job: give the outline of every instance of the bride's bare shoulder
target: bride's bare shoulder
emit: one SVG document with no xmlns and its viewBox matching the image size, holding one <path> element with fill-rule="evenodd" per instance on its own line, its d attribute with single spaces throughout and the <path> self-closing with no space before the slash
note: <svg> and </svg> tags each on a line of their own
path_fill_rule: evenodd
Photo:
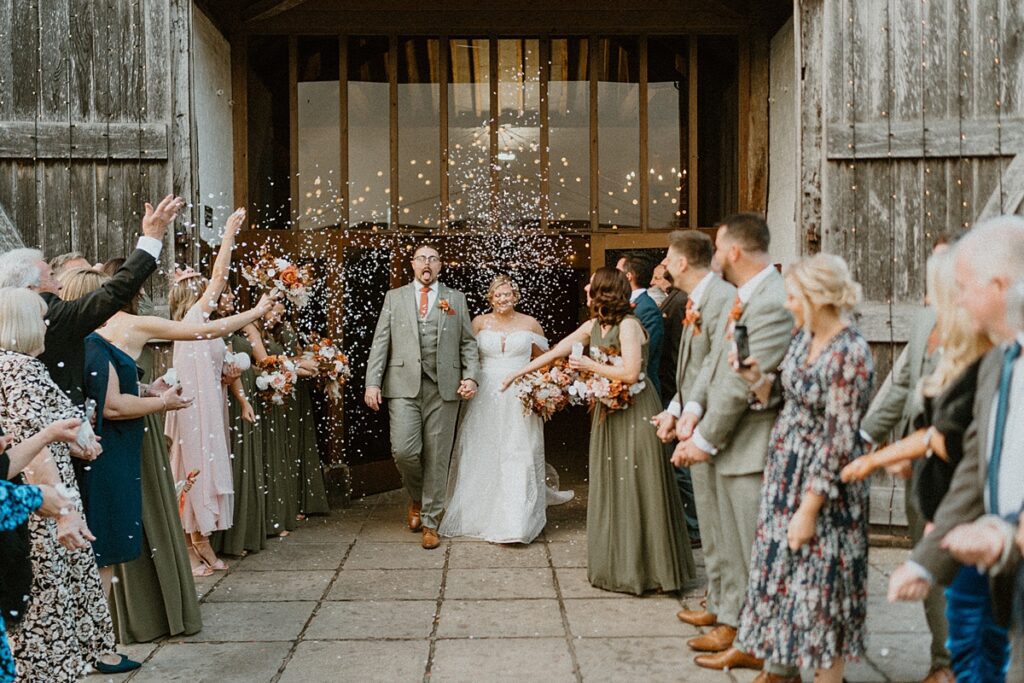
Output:
<svg viewBox="0 0 1024 683">
<path fill-rule="evenodd" d="M 478 333 L 487 327 L 489 324 L 491 316 L 490 314 L 481 314 L 472 319 L 472 325 L 474 333 Z"/>
</svg>

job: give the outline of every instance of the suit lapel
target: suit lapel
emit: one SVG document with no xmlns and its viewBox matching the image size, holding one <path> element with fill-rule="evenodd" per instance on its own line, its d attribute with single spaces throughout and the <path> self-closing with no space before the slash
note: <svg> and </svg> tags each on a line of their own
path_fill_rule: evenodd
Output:
<svg viewBox="0 0 1024 683">
<path fill-rule="evenodd" d="M 450 296 L 447 287 L 439 283 L 437 300 L 435 302 L 433 314 L 440 316 L 438 322 L 437 347 L 440 351 L 441 340 L 448 317 L 450 317 L 447 312 L 441 310 L 441 301 L 448 301 L 450 305 Z"/>
<path fill-rule="evenodd" d="M 992 416 L 992 408 L 998 394 L 1001 363 L 996 362 L 988 364 L 990 370 L 983 376 L 979 376 L 978 384 L 976 390 L 983 398 L 979 407 L 976 423 L 979 464 L 979 470 L 984 488 L 983 490 L 987 490 L 987 484 L 989 460 L 990 439 L 990 427 Z M 1001 348 L 997 346 L 995 350 L 997 351 Z"/>
</svg>

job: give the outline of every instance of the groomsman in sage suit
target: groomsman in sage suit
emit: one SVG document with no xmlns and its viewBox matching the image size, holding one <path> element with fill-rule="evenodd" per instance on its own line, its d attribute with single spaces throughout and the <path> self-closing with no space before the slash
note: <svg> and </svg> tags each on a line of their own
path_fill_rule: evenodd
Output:
<svg viewBox="0 0 1024 683">
<path fill-rule="evenodd" d="M 673 459 L 682 465 L 713 461 L 719 526 L 717 556 L 721 585 L 716 615 L 718 625 L 708 633 L 687 642 L 692 649 L 708 653 L 695 658 L 698 665 L 711 669 L 761 668 L 764 663 L 732 646 L 747 586 L 751 551 L 757 524 L 762 478 L 770 435 L 781 401 L 775 393 L 766 410 L 752 410 L 748 401 L 749 389 L 730 362 L 735 325 L 747 326 L 750 354 L 768 368 L 776 368 L 781 363 L 791 340 L 794 322 L 784 305 L 786 298 L 784 282 L 768 256 L 770 236 L 766 220 L 755 214 L 736 214 L 723 220 L 716 237 L 716 259 L 726 280 L 737 286 L 737 295 L 714 340 L 708 359 L 689 397 L 676 433 L 683 439 Z"/>
<path fill-rule="evenodd" d="M 374 411 L 379 411 L 383 398 L 389 399 L 390 435 L 393 455 L 411 501 L 406 522 L 412 531 L 422 530 L 422 546 L 429 550 L 440 545 L 437 529 L 445 506 L 448 474 L 460 399 L 469 400 L 476 394 L 479 357 L 465 295 L 436 281 L 442 267 L 439 251 L 431 245 L 421 245 L 414 253 L 411 263 L 415 278 L 412 283 L 387 292 L 374 336 L 367 365 L 365 403 Z"/>
<path fill-rule="evenodd" d="M 693 391 L 700 372 L 713 347 L 713 342 L 721 332 L 736 295 L 736 288 L 710 271 L 714 250 L 711 238 L 697 230 L 673 231 L 669 236 L 669 248 L 664 263 L 676 284 L 690 293 L 682 320 L 666 320 L 666 325 L 679 325 L 682 331 L 678 354 L 676 384 L 677 389 L 666 410 L 655 417 L 659 437 L 667 443 L 676 439 L 676 422 Z M 681 610 L 677 616 L 683 622 L 697 626 L 713 626 L 716 622 L 716 615 L 721 597 L 721 576 L 718 561 L 719 546 L 718 507 L 714 486 L 715 466 L 714 459 L 689 466 L 692 482 L 708 583 L 706 600 L 702 610 Z"/>
</svg>

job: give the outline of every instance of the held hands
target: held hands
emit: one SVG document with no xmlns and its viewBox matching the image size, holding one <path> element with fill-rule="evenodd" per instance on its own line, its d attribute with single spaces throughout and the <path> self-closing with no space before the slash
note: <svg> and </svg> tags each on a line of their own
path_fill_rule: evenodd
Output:
<svg viewBox="0 0 1024 683">
<path fill-rule="evenodd" d="M 671 459 L 672 464 L 678 467 L 687 467 L 702 462 L 707 462 L 711 460 L 711 454 L 701 449 L 689 439 L 678 443 Z"/>
<path fill-rule="evenodd" d="M 192 404 L 194 399 L 190 397 L 186 398 L 182 395 L 183 390 L 182 386 L 178 385 L 167 390 L 160 396 L 165 411 L 174 411 L 187 407 Z"/>
<path fill-rule="evenodd" d="M 992 524 L 981 522 L 960 525 L 948 532 L 940 543 L 940 547 L 947 551 L 961 563 L 965 565 L 973 565 L 979 568 L 988 569 L 998 561 L 1004 551 L 1004 538 L 1000 529 Z"/>
<path fill-rule="evenodd" d="M 888 602 L 907 601 L 920 601 L 926 597 L 931 587 L 931 583 L 911 567 L 908 563 L 904 563 L 894 571 L 890 578 L 888 593 Z"/>
<path fill-rule="evenodd" d="M 676 422 L 675 430 L 677 440 L 682 442 L 690 439 L 699 422 L 699 418 L 694 413 L 684 413 Z"/>
<path fill-rule="evenodd" d="M 800 507 L 789 522 L 787 529 L 787 538 L 789 549 L 794 552 L 798 550 L 803 546 L 809 543 L 815 534 L 816 520 L 816 515 Z"/>
<path fill-rule="evenodd" d="M 145 213 L 142 223 L 142 230 L 144 235 L 162 241 L 166 233 L 167 228 L 175 219 L 178 213 L 185 205 L 184 199 L 169 194 L 161 201 L 155 209 L 149 202 L 145 203 Z"/>
<path fill-rule="evenodd" d="M 464 400 L 470 400 L 476 395 L 477 389 L 477 383 L 471 379 L 465 379 L 461 381 L 457 394 Z"/>
<path fill-rule="evenodd" d="M 658 438 L 664 443 L 670 443 L 675 437 L 676 417 L 667 411 L 663 411 L 652 418 L 652 420 L 657 429 Z"/>
<path fill-rule="evenodd" d="M 872 454 L 868 454 L 859 457 L 850 462 L 841 470 L 840 477 L 842 482 L 847 483 L 854 481 L 862 481 L 874 472 L 876 465 Z"/>
<path fill-rule="evenodd" d="M 380 410 L 382 399 L 382 393 L 380 387 L 367 387 L 364 394 L 364 402 L 369 408 L 375 412 Z"/>
</svg>

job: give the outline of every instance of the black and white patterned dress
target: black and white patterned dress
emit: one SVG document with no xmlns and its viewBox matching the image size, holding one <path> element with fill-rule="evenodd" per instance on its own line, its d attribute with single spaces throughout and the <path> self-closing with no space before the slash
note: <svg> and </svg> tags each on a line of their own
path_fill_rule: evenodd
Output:
<svg viewBox="0 0 1024 683">
<path fill-rule="evenodd" d="M 78 681 L 87 666 L 113 650 L 115 644 L 112 623 L 92 548 L 69 551 L 58 543 L 56 522 L 34 515 L 30 518 L 31 554 L 34 575 L 30 603 L 24 618 L 8 634 L 21 681 Z M 0 349 L 0 428 L 18 441 L 30 437 L 56 420 L 81 416 L 68 398 L 52 380 L 44 365 L 33 357 Z M 55 442 L 50 449 L 62 483 L 76 492 L 77 488 L 68 445 Z M 78 512 L 82 514 L 80 501 L 75 502 Z"/>
<path fill-rule="evenodd" d="M 872 378 L 872 356 L 867 341 L 850 326 L 836 335 L 815 361 L 808 363 L 810 336 L 802 331 L 794 338 L 780 369 L 785 403 L 774 425 L 763 482 L 758 526 L 753 547 L 748 586 L 736 642 L 738 648 L 771 662 L 804 668 L 830 668 L 835 662 L 860 657 L 864 652 L 868 562 L 868 486 L 866 482 L 842 483 L 839 476 L 843 467 L 863 452 L 859 426 L 869 403 Z M 787 528 L 808 490 L 826 498 L 817 518 L 814 538 L 794 553 L 788 547 Z"/>
</svg>

